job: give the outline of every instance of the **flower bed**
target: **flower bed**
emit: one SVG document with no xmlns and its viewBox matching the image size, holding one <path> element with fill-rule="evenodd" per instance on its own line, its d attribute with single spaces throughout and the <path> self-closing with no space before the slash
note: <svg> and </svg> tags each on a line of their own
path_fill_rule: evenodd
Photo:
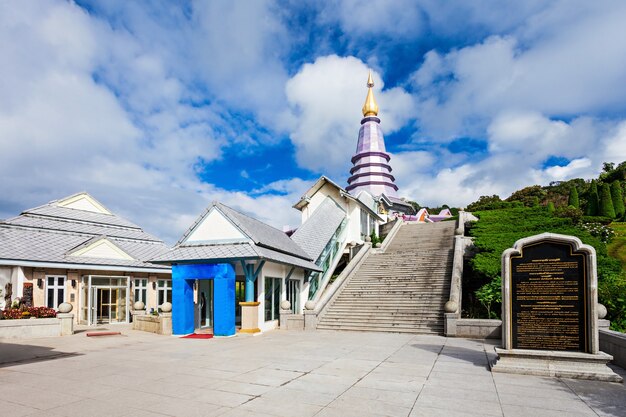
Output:
<svg viewBox="0 0 626 417">
<path fill-rule="evenodd" d="M 0 312 L 0 320 L 13 319 L 28 319 L 33 317 L 36 318 L 55 318 L 57 313 L 54 309 L 46 307 L 29 307 L 23 306 L 19 308 L 8 308 Z"/>
</svg>

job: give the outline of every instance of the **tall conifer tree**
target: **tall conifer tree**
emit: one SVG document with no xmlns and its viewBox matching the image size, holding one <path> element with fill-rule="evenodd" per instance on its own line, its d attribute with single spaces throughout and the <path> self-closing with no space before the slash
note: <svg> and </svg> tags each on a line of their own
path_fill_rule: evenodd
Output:
<svg viewBox="0 0 626 417">
<path fill-rule="evenodd" d="M 587 196 L 587 203 L 586 214 L 590 216 L 597 216 L 599 213 L 599 196 L 596 182 L 592 181 L 590 189 Z"/>
<path fill-rule="evenodd" d="M 569 199 L 568 200 L 568 205 L 576 208 L 580 208 L 579 199 L 577 188 L 578 187 L 574 186 L 570 189 Z"/>
<path fill-rule="evenodd" d="M 611 183 L 611 188 L 610 188 L 613 205 L 616 217 L 621 218 L 624 214 L 625 210 L 623 194 L 622 193 L 622 189 L 620 181 L 616 180 Z"/>
<path fill-rule="evenodd" d="M 613 219 L 615 218 L 615 211 L 613 205 L 609 184 L 604 183 L 601 188 L 600 203 L 600 215 L 606 217 Z"/>
</svg>

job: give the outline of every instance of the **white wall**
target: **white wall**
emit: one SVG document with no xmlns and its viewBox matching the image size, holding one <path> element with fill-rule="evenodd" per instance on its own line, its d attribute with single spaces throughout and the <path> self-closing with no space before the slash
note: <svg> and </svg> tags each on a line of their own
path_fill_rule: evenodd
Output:
<svg viewBox="0 0 626 417">
<path fill-rule="evenodd" d="M 249 239 L 214 207 L 210 212 L 193 231 L 186 240 L 186 242 L 217 241 L 227 241 L 231 240 L 236 241 L 247 240 Z"/>
<path fill-rule="evenodd" d="M 257 283 L 258 297 L 257 301 L 260 302 L 259 309 L 259 313 L 258 328 L 262 331 L 272 330 L 279 327 L 279 320 L 265 322 L 265 279 L 266 277 L 282 279 L 281 288 L 281 301 L 286 300 L 286 286 L 285 279 L 292 267 L 267 261 L 269 262 L 266 262 L 260 275 L 257 279 Z M 289 279 L 300 279 L 301 281 L 300 288 L 301 286 L 300 303 L 302 309 L 306 300 L 306 292 L 303 296 L 303 291 L 304 285 L 303 281 L 304 277 L 304 272 L 301 268 L 296 268 Z"/>
<path fill-rule="evenodd" d="M 0 290 L 2 291 L 0 294 L 0 309 L 3 309 L 5 306 L 5 295 L 6 297 L 5 288 L 6 284 L 11 282 L 12 271 L 12 267 L 0 267 Z"/>
</svg>

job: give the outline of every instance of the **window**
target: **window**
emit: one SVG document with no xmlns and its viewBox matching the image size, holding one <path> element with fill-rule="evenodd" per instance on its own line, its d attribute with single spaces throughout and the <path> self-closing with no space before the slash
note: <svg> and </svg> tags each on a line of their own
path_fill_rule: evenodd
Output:
<svg viewBox="0 0 626 417">
<path fill-rule="evenodd" d="M 370 235 L 371 231 L 372 230 L 368 230 L 369 223 L 368 214 L 365 210 L 361 209 L 360 216 L 361 238 L 365 240 L 365 237 Z"/>
<path fill-rule="evenodd" d="M 300 280 L 295 280 L 290 279 L 286 280 L 287 292 L 287 299 L 291 304 L 291 311 L 295 314 L 299 313 L 300 287 Z"/>
<path fill-rule="evenodd" d="M 278 320 L 279 318 L 279 309 L 281 289 L 281 278 L 271 278 L 265 277 L 265 321 Z"/>
<path fill-rule="evenodd" d="M 135 279 L 134 282 L 134 302 L 141 301 L 145 303 L 143 304 L 147 304 L 147 286 L 148 280 L 146 279 Z"/>
<path fill-rule="evenodd" d="M 171 292 L 171 280 L 158 280 L 158 306 L 160 306 L 166 301 L 171 303 L 172 299 Z"/>
<path fill-rule="evenodd" d="M 65 302 L 65 286 L 66 276 L 46 276 L 46 306 L 50 308 L 58 308 L 58 305 Z"/>
</svg>

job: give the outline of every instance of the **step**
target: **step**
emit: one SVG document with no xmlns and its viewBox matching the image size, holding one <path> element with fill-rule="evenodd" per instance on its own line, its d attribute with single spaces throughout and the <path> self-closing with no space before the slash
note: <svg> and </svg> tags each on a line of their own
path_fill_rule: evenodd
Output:
<svg viewBox="0 0 626 417">
<path fill-rule="evenodd" d="M 347 325 L 339 326 L 330 326 L 319 324 L 317 328 L 321 330 L 330 330 L 353 331 L 365 331 L 378 332 L 401 333 L 422 334 L 443 335 L 443 328 L 439 329 L 425 328 L 407 328 L 409 329 L 401 328 L 377 327 L 368 327 Z"/>
</svg>

